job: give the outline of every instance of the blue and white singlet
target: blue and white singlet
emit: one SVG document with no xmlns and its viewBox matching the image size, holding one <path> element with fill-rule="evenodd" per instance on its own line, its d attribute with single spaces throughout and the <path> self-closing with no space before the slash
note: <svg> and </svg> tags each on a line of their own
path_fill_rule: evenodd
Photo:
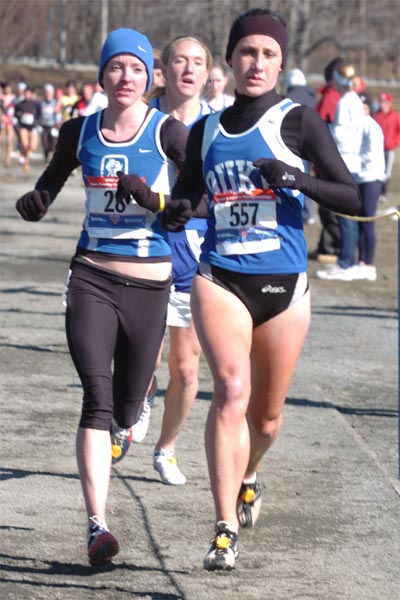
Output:
<svg viewBox="0 0 400 600">
<path fill-rule="evenodd" d="M 117 202 L 115 196 L 118 181 L 117 172 L 137 173 L 153 191 L 169 194 L 176 177 L 176 166 L 162 150 L 160 139 L 160 128 L 168 116 L 152 108 L 134 139 L 124 142 L 112 142 L 105 140 L 100 129 L 102 111 L 85 118 L 81 131 L 76 155 L 82 164 L 82 173 L 86 194 L 86 215 L 78 246 L 87 250 L 134 257 L 162 257 L 170 255 L 170 248 L 166 238 L 166 233 L 161 227 L 157 215 L 141 207 L 133 200 L 128 204 L 124 201 Z"/>
<path fill-rule="evenodd" d="M 285 145 L 280 134 L 282 120 L 291 109 L 298 105 L 286 98 L 269 109 L 252 128 L 240 134 L 227 134 L 220 122 L 220 113 L 211 114 L 206 120 L 202 147 L 203 175 L 210 201 L 210 217 L 200 260 L 231 271 L 253 274 L 278 274 L 304 272 L 307 268 L 307 251 L 302 222 L 303 193 L 283 187 L 272 191 L 252 162 L 260 158 L 274 158 L 305 171 L 307 163 L 297 156 Z"/>
</svg>

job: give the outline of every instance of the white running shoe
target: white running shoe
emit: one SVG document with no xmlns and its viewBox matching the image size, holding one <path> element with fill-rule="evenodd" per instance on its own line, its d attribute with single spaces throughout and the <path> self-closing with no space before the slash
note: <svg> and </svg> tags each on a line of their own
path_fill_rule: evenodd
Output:
<svg viewBox="0 0 400 600">
<path fill-rule="evenodd" d="M 160 451 L 155 451 L 153 455 L 153 464 L 154 468 L 159 474 L 163 483 L 170 485 L 184 485 L 186 482 L 186 476 L 179 470 L 175 456 L 168 450 L 161 449 Z"/>
<path fill-rule="evenodd" d="M 375 281 L 377 278 L 377 274 L 376 267 L 373 265 L 369 265 L 360 263 L 358 264 L 359 274 L 360 274 L 359 278 L 371 281 Z"/>
<path fill-rule="evenodd" d="M 158 380 L 155 374 L 153 377 L 153 388 L 149 396 L 145 398 L 142 412 L 137 422 L 133 425 L 132 430 L 132 441 L 135 443 L 141 443 L 146 436 L 149 428 L 151 412 L 154 402 L 155 398 L 158 388 Z"/>
<path fill-rule="evenodd" d="M 224 521 L 217 522 L 217 531 L 215 535 L 212 539 L 210 548 L 203 562 L 204 569 L 209 571 L 222 570 L 231 570 L 235 568 L 235 562 L 238 555 L 238 534 L 230 529 L 228 523 Z"/>
<path fill-rule="evenodd" d="M 147 434 L 150 422 L 151 411 L 151 407 L 146 398 L 143 405 L 143 409 L 138 421 L 132 427 L 132 441 L 135 443 L 140 443 L 143 441 Z"/>
<path fill-rule="evenodd" d="M 348 268 L 342 268 L 337 264 L 330 264 L 323 270 L 316 270 L 316 275 L 317 279 L 326 280 L 353 281 L 354 280 L 360 279 L 360 274 L 359 270 L 358 265 L 354 265 Z"/>
</svg>

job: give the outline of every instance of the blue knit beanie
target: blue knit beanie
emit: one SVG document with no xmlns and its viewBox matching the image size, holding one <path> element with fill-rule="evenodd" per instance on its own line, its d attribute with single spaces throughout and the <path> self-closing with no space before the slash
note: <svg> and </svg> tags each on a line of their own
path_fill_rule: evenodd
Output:
<svg viewBox="0 0 400 600">
<path fill-rule="evenodd" d="M 143 62 L 146 68 L 148 76 L 146 91 L 150 91 L 152 86 L 153 58 L 153 49 L 147 37 L 143 34 L 132 29 L 124 28 L 120 28 L 109 33 L 102 48 L 99 64 L 99 70 L 98 81 L 102 86 L 102 77 L 104 69 L 109 60 L 120 54 L 130 54 L 135 56 Z"/>
</svg>

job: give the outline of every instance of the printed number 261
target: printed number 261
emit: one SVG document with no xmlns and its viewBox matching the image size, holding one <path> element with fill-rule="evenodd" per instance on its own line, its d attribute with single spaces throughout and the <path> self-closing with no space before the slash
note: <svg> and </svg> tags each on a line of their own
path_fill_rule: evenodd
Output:
<svg viewBox="0 0 400 600">
<path fill-rule="evenodd" d="M 104 195 L 109 198 L 108 199 L 105 209 L 104 208 L 105 212 L 116 212 L 120 213 L 124 212 L 126 208 L 126 204 L 124 199 L 117 201 L 116 201 L 114 192 L 111 190 L 107 190 Z"/>
</svg>

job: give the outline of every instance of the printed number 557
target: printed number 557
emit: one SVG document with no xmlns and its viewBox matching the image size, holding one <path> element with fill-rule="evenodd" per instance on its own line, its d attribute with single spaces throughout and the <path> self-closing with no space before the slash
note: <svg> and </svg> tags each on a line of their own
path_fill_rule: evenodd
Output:
<svg viewBox="0 0 400 600">
<path fill-rule="evenodd" d="M 230 226 L 235 227 L 240 226 L 255 225 L 257 222 L 258 202 L 239 202 L 231 205 L 230 210 Z"/>
</svg>

